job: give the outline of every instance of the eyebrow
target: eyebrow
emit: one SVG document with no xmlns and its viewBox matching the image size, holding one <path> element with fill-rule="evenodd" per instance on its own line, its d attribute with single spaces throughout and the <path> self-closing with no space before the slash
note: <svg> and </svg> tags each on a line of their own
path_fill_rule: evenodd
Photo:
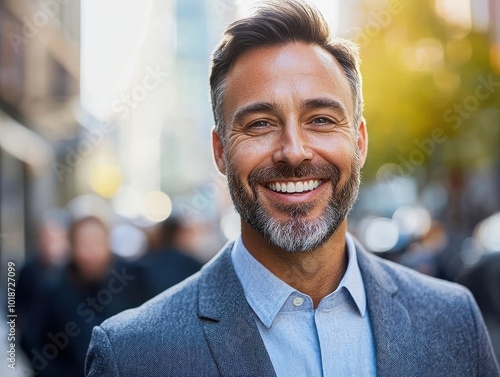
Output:
<svg viewBox="0 0 500 377">
<path fill-rule="evenodd" d="M 243 107 L 237 110 L 234 115 L 232 120 L 232 124 L 241 123 L 246 116 L 256 113 L 261 112 L 267 112 L 274 111 L 278 108 L 277 104 L 269 102 L 256 102 Z"/>
<path fill-rule="evenodd" d="M 347 112 L 345 106 L 340 102 L 336 100 L 328 98 L 314 98 L 306 100 L 301 103 L 301 108 L 306 110 L 313 109 L 328 108 L 340 113 L 347 118 Z"/>
</svg>

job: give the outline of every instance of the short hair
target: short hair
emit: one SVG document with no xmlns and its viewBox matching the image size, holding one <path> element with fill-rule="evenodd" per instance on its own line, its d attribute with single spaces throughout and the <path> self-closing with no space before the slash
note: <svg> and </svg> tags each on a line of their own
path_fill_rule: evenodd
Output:
<svg viewBox="0 0 500 377">
<path fill-rule="evenodd" d="M 362 79 L 359 67 L 360 63 L 358 47 L 355 43 L 345 39 L 332 37 L 328 25 L 323 16 L 315 7 L 300 0 L 287 0 L 276 1 L 270 0 L 259 3 L 251 15 L 237 20 L 228 25 L 224 32 L 220 43 L 213 53 L 210 77 L 211 98 L 216 130 L 224 142 L 225 138 L 225 124 L 222 111 L 223 102 L 226 86 L 226 77 L 233 63 L 240 54 L 252 48 L 267 46 L 280 45 L 293 42 L 302 42 L 321 46 L 337 59 L 348 79 L 354 99 L 354 120 L 357 124 L 363 113 Z"/>
</svg>

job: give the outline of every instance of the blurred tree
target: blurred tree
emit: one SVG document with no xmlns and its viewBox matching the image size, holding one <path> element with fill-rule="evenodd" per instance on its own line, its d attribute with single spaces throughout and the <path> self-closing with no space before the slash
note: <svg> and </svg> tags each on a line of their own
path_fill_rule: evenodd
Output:
<svg viewBox="0 0 500 377">
<path fill-rule="evenodd" d="M 361 51 L 365 99 L 365 115 L 370 133 L 370 155 L 364 170 L 365 177 L 372 179 L 381 165 L 388 163 L 398 164 L 400 174 L 414 175 L 422 167 L 424 179 L 440 169 L 464 171 L 472 169 L 492 169 L 500 154 L 497 147 L 500 136 L 500 76 L 492 72 L 492 64 L 489 57 L 491 42 L 488 34 L 474 31 L 469 25 L 457 24 L 437 11 L 436 0 L 412 0 L 390 1 L 366 1 L 367 21 L 362 32 L 363 40 Z M 387 13 L 387 3 L 397 3 L 398 13 Z"/>
</svg>

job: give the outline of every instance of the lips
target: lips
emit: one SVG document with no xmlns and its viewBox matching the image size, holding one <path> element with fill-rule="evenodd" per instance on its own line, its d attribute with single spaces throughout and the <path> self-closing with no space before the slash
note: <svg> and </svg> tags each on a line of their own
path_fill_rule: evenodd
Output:
<svg viewBox="0 0 500 377">
<path fill-rule="evenodd" d="M 311 191 L 317 189 L 322 182 L 322 180 L 316 180 L 292 181 L 284 181 L 270 182 L 266 184 L 267 188 L 275 192 L 286 193 L 299 193 Z"/>
</svg>

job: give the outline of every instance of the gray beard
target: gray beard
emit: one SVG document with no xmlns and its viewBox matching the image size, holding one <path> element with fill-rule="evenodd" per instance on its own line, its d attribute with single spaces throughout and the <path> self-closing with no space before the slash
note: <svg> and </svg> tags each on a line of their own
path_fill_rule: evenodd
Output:
<svg viewBox="0 0 500 377">
<path fill-rule="evenodd" d="M 249 175 L 249 184 L 254 198 L 245 190 L 243 184 L 237 177 L 234 170 L 226 158 L 228 184 L 233 203 L 242 220 L 254 228 L 272 245 L 284 251 L 292 253 L 306 252 L 317 249 L 333 235 L 352 208 L 358 196 L 360 180 L 359 156 L 357 152 L 352 165 L 349 179 L 343 186 L 339 188 L 340 173 L 334 165 L 326 164 L 319 166 L 307 163 L 296 167 L 281 165 L 257 169 Z M 325 209 L 319 218 L 307 220 L 305 217 L 315 205 L 315 202 L 300 204 L 272 204 L 276 210 L 289 214 L 289 218 L 285 221 L 274 219 L 262 204 L 256 189 L 258 182 L 265 182 L 282 179 L 299 178 L 307 176 L 329 177 L 332 184 L 332 194 Z"/>
</svg>

